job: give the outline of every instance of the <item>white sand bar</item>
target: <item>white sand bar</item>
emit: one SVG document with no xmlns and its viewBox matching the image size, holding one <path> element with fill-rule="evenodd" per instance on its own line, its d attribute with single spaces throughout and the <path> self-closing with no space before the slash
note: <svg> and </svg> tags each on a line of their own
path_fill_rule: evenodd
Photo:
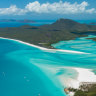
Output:
<svg viewBox="0 0 96 96">
<path fill-rule="evenodd" d="M 73 84 L 72 84 L 73 86 L 72 86 L 73 88 L 79 88 L 81 82 L 82 83 L 82 82 L 90 82 L 90 83 L 96 83 L 96 76 L 95 73 L 92 72 L 91 69 L 84 69 L 84 68 L 72 68 L 75 69 L 78 72 L 78 77 L 77 77 L 77 80 L 75 82 L 73 82 Z M 72 82 L 71 83 L 72 83 Z"/>
<path fill-rule="evenodd" d="M 67 50 L 57 49 L 50 49 L 42 47 L 32 44 L 18 40 L 14 39 L 6 38 L 0 37 L 0 39 L 4 39 L 13 40 L 27 45 L 38 48 L 42 50 L 50 51 L 54 51 L 57 52 L 55 51 L 64 52 L 71 53 L 84 54 L 89 54 L 91 53 L 87 53 L 78 51 Z"/>
</svg>

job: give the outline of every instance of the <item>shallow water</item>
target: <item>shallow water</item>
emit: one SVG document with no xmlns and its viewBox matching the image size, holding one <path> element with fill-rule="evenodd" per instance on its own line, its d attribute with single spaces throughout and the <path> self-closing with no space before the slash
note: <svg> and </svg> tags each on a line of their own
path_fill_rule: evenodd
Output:
<svg viewBox="0 0 96 96">
<path fill-rule="evenodd" d="M 0 96 L 66 96 L 66 95 L 63 90 L 66 86 L 66 79 L 70 78 L 74 79 L 77 78 L 78 74 L 75 70 L 69 68 L 77 67 L 84 68 L 93 69 L 93 72 L 95 72 L 96 66 L 96 42 L 85 38 L 79 38 L 75 40 L 66 41 L 62 41 L 56 44 L 53 44 L 53 46 L 59 49 L 71 50 L 78 51 L 86 53 L 86 54 L 71 53 L 67 52 L 53 51 L 40 50 L 40 49 L 24 44 L 14 41 L 6 39 L 0 39 L 0 93 L 1 95 Z"/>
</svg>

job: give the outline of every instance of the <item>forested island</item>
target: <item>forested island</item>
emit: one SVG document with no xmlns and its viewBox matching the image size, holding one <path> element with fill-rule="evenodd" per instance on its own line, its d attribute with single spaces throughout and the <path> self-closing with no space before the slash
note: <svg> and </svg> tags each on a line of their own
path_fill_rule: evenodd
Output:
<svg viewBox="0 0 96 96">
<path fill-rule="evenodd" d="M 16 39 L 26 42 L 37 45 L 49 48 L 53 48 L 51 46 L 52 43 L 56 43 L 60 41 L 69 40 L 70 40 L 74 39 L 78 37 L 87 36 L 87 34 L 93 33 L 91 34 L 96 34 L 96 25 L 93 25 L 81 24 L 75 21 L 68 19 L 60 19 L 58 20 L 52 24 L 49 24 L 38 26 L 39 27 L 35 26 L 26 25 L 19 27 L 4 28 L 0 28 L 0 37 L 10 38 L 12 39 Z M 96 40 L 95 37 L 94 40 Z"/>
</svg>

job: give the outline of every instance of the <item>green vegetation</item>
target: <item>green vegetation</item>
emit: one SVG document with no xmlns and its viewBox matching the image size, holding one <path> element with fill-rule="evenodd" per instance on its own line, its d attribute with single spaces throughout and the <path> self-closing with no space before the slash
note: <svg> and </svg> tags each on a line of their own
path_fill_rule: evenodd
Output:
<svg viewBox="0 0 96 96">
<path fill-rule="evenodd" d="M 58 20 L 54 23 L 53 24 L 38 26 L 40 27 L 26 25 L 24 26 L 19 27 L 7 28 L 0 28 L 0 37 L 10 38 L 15 39 L 21 40 L 29 43 L 41 46 L 49 48 L 53 48 L 51 46 L 52 43 L 56 43 L 60 41 L 69 40 L 76 39 L 74 38 L 85 36 L 84 34 L 85 34 L 91 30 L 93 30 L 89 32 L 92 33 L 90 32 L 96 33 L 96 26 L 94 25 L 81 24 L 75 21 L 67 19 L 62 19 Z"/>
<path fill-rule="evenodd" d="M 79 89 L 69 88 L 67 89 L 71 92 L 75 92 L 75 95 L 73 96 L 96 96 L 96 84 L 90 84 L 86 86 L 88 86 L 84 91 L 85 85 L 80 85 L 83 86 Z M 87 90 L 86 91 L 86 89 L 87 89 Z"/>
<path fill-rule="evenodd" d="M 91 88 L 94 89 L 87 92 L 82 91 L 80 90 L 76 91 L 75 95 L 73 96 L 96 96 L 96 88 Z"/>
<path fill-rule="evenodd" d="M 86 96 L 88 95 L 84 92 L 79 90 L 77 91 L 76 92 L 74 96 Z"/>
</svg>

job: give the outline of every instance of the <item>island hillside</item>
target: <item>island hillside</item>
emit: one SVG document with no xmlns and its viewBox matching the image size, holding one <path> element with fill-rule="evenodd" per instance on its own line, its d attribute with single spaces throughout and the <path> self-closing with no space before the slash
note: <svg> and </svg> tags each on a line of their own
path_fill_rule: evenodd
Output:
<svg viewBox="0 0 96 96">
<path fill-rule="evenodd" d="M 96 34 L 96 25 L 93 25 L 81 24 L 75 21 L 68 19 L 60 19 L 58 20 L 52 24 L 49 24 L 36 27 L 38 26 L 34 26 L 26 25 L 19 27 L 4 28 L 0 28 L 0 37 L 10 38 L 15 39 L 21 40 L 29 43 L 41 46 L 49 48 L 53 48 L 51 46 L 52 43 L 57 43 L 59 41 L 70 40 L 74 39 L 78 37 L 86 36 L 87 34 L 92 33 Z"/>
</svg>

